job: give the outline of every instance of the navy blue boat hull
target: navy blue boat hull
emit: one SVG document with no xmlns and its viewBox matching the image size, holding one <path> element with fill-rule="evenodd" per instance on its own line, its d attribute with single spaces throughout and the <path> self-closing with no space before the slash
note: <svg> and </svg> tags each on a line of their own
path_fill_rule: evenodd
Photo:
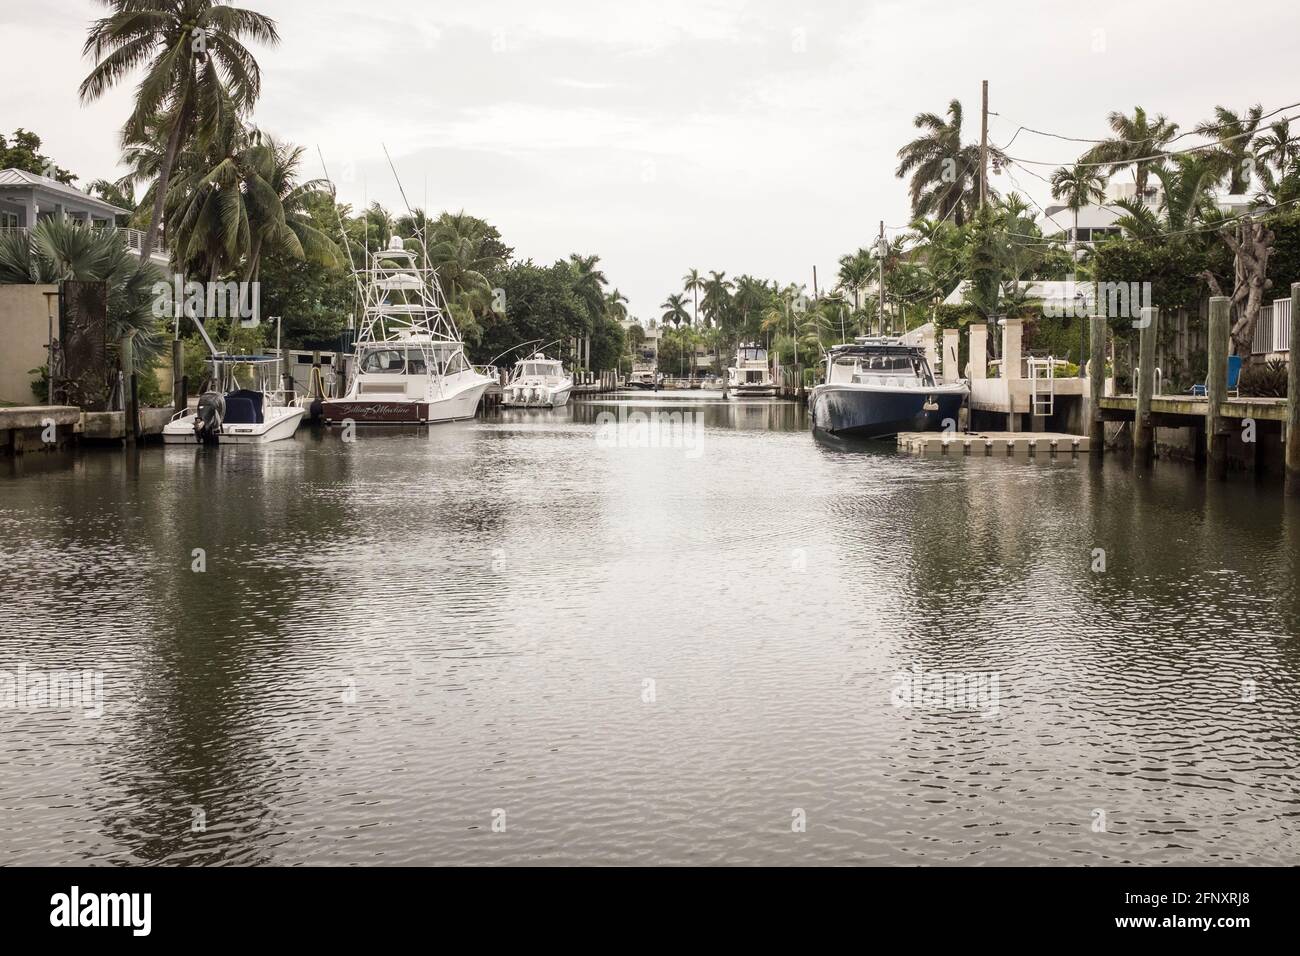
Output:
<svg viewBox="0 0 1300 956">
<path fill-rule="evenodd" d="M 956 390 L 929 392 L 920 389 L 892 391 L 819 387 L 814 392 L 810 401 L 812 428 L 838 435 L 862 438 L 888 438 L 901 432 L 941 430 L 945 420 L 958 421 L 958 413 L 965 398 L 965 392 Z M 924 409 L 927 402 L 938 406 L 932 410 Z"/>
</svg>

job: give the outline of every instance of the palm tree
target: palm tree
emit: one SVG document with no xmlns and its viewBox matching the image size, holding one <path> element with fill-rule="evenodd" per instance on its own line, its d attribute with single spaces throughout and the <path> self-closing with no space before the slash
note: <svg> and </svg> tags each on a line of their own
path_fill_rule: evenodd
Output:
<svg viewBox="0 0 1300 956">
<path fill-rule="evenodd" d="M 487 246 L 489 228 L 486 222 L 464 213 L 444 214 L 430 227 L 422 210 L 416 210 L 410 215 L 398 220 L 397 228 L 425 238 L 431 262 L 436 269 L 445 294 L 453 301 L 465 305 L 471 304 L 466 299 L 473 298 L 476 304 L 485 298 L 490 299 L 491 282 L 488 276 L 504 264 Z"/>
<path fill-rule="evenodd" d="M 1300 136 L 1291 135 L 1289 119 L 1273 122 L 1269 127 L 1269 132 L 1256 137 L 1254 141 L 1257 157 L 1263 165 L 1271 164 L 1279 176 L 1285 176 L 1300 157 Z"/>
<path fill-rule="evenodd" d="M 861 248 L 854 253 L 842 256 L 839 260 L 838 279 L 842 287 L 852 291 L 855 312 L 861 309 L 861 291 L 866 286 L 876 270 L 876 259 L 869 249 Z"/>
<path fill-rule="evenodd" d="M 1169 121 L 1165 115 L 1159 113 L 1152 122 L 1143 107 L 1135 107 L 1132 118 L 1116 111 L 1108 114 L 1107 121 L 1115 136 L 1093 146 L 1080 158 L 1079 162 L 1107 168 L 1110 176 L 1129 166 L 1133 166 L 1138 200 L 1145 198 L 1149 174 L 1161 163 L 1165 153 L 1164 147 L 1176 136 L 1178 126 Z"/>
<path fill-rule="evenodd" d="M 243 113 L 250 109 L 260 93 L 260 68 L 242 41 L 246 38 L 273 45 L 279 40 L 274 20 L 258 13 L 209 0 L 103 0 L 112 13 L 92 23 L 82 53 L 98 61 L 79 88 L 82 102 L 92 103 L 142 65 L 146 69 L 137 89 L 134 109 L 124 128 L 124 140 L 139 139 L 158 117 L 166 116 L 166 144 L 159 168 L 152 215 L 140 251 L 141 260 L 149 259 L 161 222 L 173 163 L 185 143 L 196 133 L 206 140 L 222 123 L 228 122 L 227 107 Z"/>
<path fill-rule="evenodd" d="M 1051 192 L 1053 198 L 1064 201 L 1073 214 L 1074 225 L 1072 238 L 1077 242 L 1079 233 L 1078 218 L 1079 210 L 1084 206 L 1101 202 L 1104 197 L 1104 180 L 1095 167 L 1076 165 L 1072 167 L 1060 167 L 1050 176 Z"/>
<path fill-rule="evenodd" d="M 698 270 L 692 267 L 683 278 L 685 292 L 694 294 L 694 311 L 695 323 L 698 324 L 699 318 L 699 294 L 704 288 L 704 283 Z"/>
<path fill-rule="evenodd" d="M 1248 109 L 1244 116 L 1221 106 L 1215 106 L 1215 120 L 1199 124 L 1195 129 L 1197 133 L 1215 138 L 1218 144 L 1217 148 L 1204 153 L 1215 158 L 1221 165 L 1221 172 L 1227 173 L 1229 193 L 1236 195 L 1244 194 L 1249 187 L 1254 157 L 1252 141 L 1259 127 L 1262 114 L 1262 105 L 1256 104 Z"/>
<path fill-rule="evenodd" d="M 618 322 L 626 319 L 628 312 L 626 305 L 629 300 L 615 287 L 605 298 L 605 314 L 611 316 Z"/>
<path fill-rule="evenodd" d="M 603 287 L 609 283 L 603 272 L 598 267 L 599 255 L 583 256 L 575 253 L 570 255 L 569 261 L 575 277 L 573 287 L 574 294 L 586 307 L 590 317 L 593 322 L 603 314 L 605 300 Z"/>
<path fill-rule="evenodd" d="M 684 323 L 690 324 L 691 316 L 685 306 L 685 300 L 682 294 L 670 294 L 665 301 L 661 304 L 661 308 L 665 310 L 660 318 L 665 322 L 673 322 L 676 327 L 680 327 Z"/>
<path fill-rule="evenodd" d="M 912 123 L 925 133 L 899 149 L 896 176 L 901 179 L 911 174 L 909 190 L 914 218 L 933 214 L 945 220 L 951 217 L 958 226 L 967 222 L 978 204 L 978 185 L 980 150 L 978 143 L 963 145 L 961 139 L 963 111 L 960 101 L 953 99 L 949 104 L 946 119 L 930 112 L 917 114 Z M 988 147 L 989 162 L 1006 162 L 1005 154 L 997 147 Z"/>
<path fill-rule="evenodd" d="M 1162 196 L 1157 210 L 1137 199 L 1119 199 L 1113 204 L 1127 212 L 1116 221 L 1116 225 L 1132 238 L 1153 239 L 1167 233 L 1185 230 L 1201 222 L 1209 222 L 1219 217 L 1210 193 L 1211 188 L 1222 173 L 1221 161 L 1215 156 L 1182 154 L 1172 158 L 1172 163 L 1167 167 L 1157 167 L 1153 172 L 1162 184 Z"/>
<path fill-rule="evenodd" d="M 156 266 L 129 251 L 123 237 L 115 230 L 97 229 L 68 220 L 43 219 L 26 232 L 10 231 L 0 235 L 0 283 L 57 284 L 69 279 L 107 282 L 107 337 L 113 345 L 128 334 L 133 335 L 135 368 L 139 373 L 150 369 L 162 349 L 162 338 L 158 333 L 158 318 L 153 314 L 154 286 L 162 277 Z"/>
<path fill-rule="evenodd" d="M 707 320 L 714 324 L 719 323 L 730 300 L 730 294 L 733 288 L 733 283 L 725 278 L 725 271 L 720 272 L 711 270 L 709 279 L 704 282 L 704 294 L 702 303 Z"/>
</svg>

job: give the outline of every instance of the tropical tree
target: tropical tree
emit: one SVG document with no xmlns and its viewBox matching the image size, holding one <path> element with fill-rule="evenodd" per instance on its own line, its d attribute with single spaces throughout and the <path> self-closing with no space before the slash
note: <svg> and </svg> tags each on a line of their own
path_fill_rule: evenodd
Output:
<svg viewBox="0 0 1300 956">
<path fill-rule="evenodd" d="M 699 322 L 699 294 L 705 288 L 705 284 L 698 269 L 692 268 L 683 276 L 684 292 L 694 294 L 694 321 L 697 326 Z"/>
<path fill-rule="evenodd" d="M 1104 198 L 1104 180 L 1095 167 L 1076 164 L 1072 167 L 1060 167 L 1050 176 L 1051 195 L 1056 199 L 1063 201 L 1072 212 L 1074 221 L 1073 238 L 1077 241 L 1079 232 L 1078 215 L 1081 208 L 1088 205 L 1101 202 Z"/>
<path fill-rule="evenodd" d="M 1217 157 L 1192 154 L 1173 156 L 1169 165 L 1154 168 L 1154 174 L 1162 184 L 1162 194 L 1156 209 L 1138 199 L 1120 199 L 1113 204 L 1126 212 L 1115 222 L 1129 237 L 1147 240 L 1186 230 L 1202 222 L 1212 222 L 1220 218 L 1211 195 L 1211 188 L 1221 174 L 1221 162 Z"/>
<path fill-rule="evenodd" d="M 629 301 L 627 297 L 622 294 L 619 289 L 615 288 L 605 296 L 605 314 L 618 322 L 626 319 L 628 312 L 626 305 Z"/>
<path fill-rule="evenodd" d="M 840 257 L 837 278 L 842 288 L 851 292 L 855 311 L 861 309 L 861 294 L 876 270 L 876 259 L 868 248 L 861 248 L 854 252 Z"/>
<path fill-rule="evenodd" d="M 919 113 L 912 124 L 923 133 L 898 151 L 899 164 L 896 170 L 898 179 L 910 175 L 909 192 L 914 217 L 934 215 L 944 220 L 951 219 L 959 226 L 968 221 L 979 203 L 980 148 L 978 144 L 962 144 L 963 109 L 959 100 L 954 99 L 949 103 L 945 118 L 930 112 Z M 1006 155 L 997 147 L 988 147 L 988 162 L 1005 162 Z"/>
<path fill-rule="evenodd" d="M 1254 141 L 1257 157 L 1263 166 L 1270 166 L 1280 176 L 1285 176 L 1300 158 L 1300 137 L 1292 134 L 1289 120 L 1283 119 L 1270 124 L 1267 132 L 1256 137 Z"/>
<path fill-rule="evenodd" d="M 661 305 L 663 312 L 660 319 L 664 322 L 671 322 L 677 327 L 691 322 L 691 316 L 685 306 L 685 301 L 682 294 L 670 294 Z"/>
<path fill-rule="evenodd" d="M 1241 114 L 1221 106 L 1215 106 L 1215 119 L 1198 125 L 1194 130 L 1199 134 L 1213 137 L 1218 144 L 1216 148 L 1202 152 L 1206 155 L 1214 157 L 1220 166 L 1221 174 L 1226 174 L 1229 193 L 1236 195 L 1245 193 L 1249 187 L 1255 159 L 1252 142 L 1259 128 L 1263 111 L 1261 105 L 1257 104 Z"/>
<path fill-rule="evenodd" d="M 96 229 L 73 221 L 52 218 L 42 220 L 25 232 L 16 231 L 0 234 L 0 283 L 60 284 L 66 280 L 101 281 L 107 283 L 107 335 L 113 346 L 128 334 L 133 336 L 135 370 L 141 372 L 151 369 L 162 349 L 163 338 L 159 333 L 157 317 L 153 314 L 154 286 L 163 276 L 149 260 L 139 258 L 127 248 L 124 238 L 115 230 Z"/>
<path fill-rule="evenodd" d="M 603 271 L 598 268 L 599 255 L 580 255 L 575 253 L 570 255 L 569 260 L 574 273 L 573 291 L 577 298 L 586 305 L 588 313 L 593 322 L 604 313 L 605 298 L 604 287 L 608 282 Z"/>
<path fill-rule="evenodd" d="M 1134 169 L 1137 197 L 1140 201 L 1146 194 L 1149 176 L 1160 164 L 1165 154 L 1165 146 L 1176 136 L 1178 127 L 1160 113 L 1152 121 L 1142 107 L 1135 107 L 1133 115 L 1128 116 L 1120 112 L 1110 112 L 1106 121 L 1115 135 L 1093 146 L 1080 158 L 1079 162 L 1105 168 L 1110 176 L 1130 166 Z"/>
<path fill-rule="evenodd" d="M 720 323 L 730 302 L 730 294 L 734 287 L 733 283 L 725 278 L 726 272 L 710 271 L 709 277 L 704 284 L 702 304 L 706 318 L 711 323 L 716 325 Z"/>
<path fill-rule="evenodd" d="M 279 42 L 275 22 L 262 14 L 209 0 L 103 0 L 111 13 L 92 22 L 82 53 L 98 61 L 80 86 L 81 101 L 92 103 L 142 65 L 145 73 L 137 88 L 134 109 L 123 130 L 124 141 L 139 140 L 156 120 L 165 116 L 165 145 L 158 169 L 158 182 L 153 199 L 153 210 L 140 252 L 141 260 L 149 259 L 160 227 L 173 164 L 184 145 L 196 134 L 202 142 L 229 119 L 226 110 L 249 111 L 260 93 L 260 68 L 243 41 L 249 39 L 272 45 Z"/>
</svg>

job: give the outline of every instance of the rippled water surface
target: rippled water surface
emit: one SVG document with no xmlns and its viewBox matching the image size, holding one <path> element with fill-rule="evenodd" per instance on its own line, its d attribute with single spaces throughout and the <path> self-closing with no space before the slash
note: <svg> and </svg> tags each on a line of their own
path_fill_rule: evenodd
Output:
<svg viewBox="0 0 1300 956">
<path fill-rule="evenodd" d="M 0 462 L 0 672 L 102 671 L 103 717 L 36 705 L 0 708 L 0 863 L 927 863 L 931 864 L 1294 863 L 1299 856 L 1300 513 L 1271 486 L 1207 486 L 1192 469 L 1168 464 L 1139 479 L 1118 461 L 914 460 L 882 447 L 838 446 L 813 439 L 796 405 L 628 396 L 553 412 L 519 411 L 423 431 L 359 430 L 356 442 L 305 429 L 292 441 L 267 446 L 84 452 L 69 463 Z M 900 672 L 997 677 L 996 709 L 899 706 Z M 702 415 L 702 426 L 656 448 L 596 421 L 598 413 L 658 404 Z"/>
</svg>

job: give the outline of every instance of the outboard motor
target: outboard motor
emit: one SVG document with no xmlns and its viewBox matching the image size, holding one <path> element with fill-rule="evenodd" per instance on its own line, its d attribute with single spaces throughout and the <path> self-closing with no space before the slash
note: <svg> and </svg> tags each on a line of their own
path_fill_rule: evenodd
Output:
<svg viewBox="0 0 1300 956">
<path fill-rule="evenodd" d="M 199 397 L 194 425 L 196 439 L 201 443 L 213 444 L 217 443 L 225 413 L 225 399 L 221 393 L 211 391 L 202 393 Z"/>
</svg>

